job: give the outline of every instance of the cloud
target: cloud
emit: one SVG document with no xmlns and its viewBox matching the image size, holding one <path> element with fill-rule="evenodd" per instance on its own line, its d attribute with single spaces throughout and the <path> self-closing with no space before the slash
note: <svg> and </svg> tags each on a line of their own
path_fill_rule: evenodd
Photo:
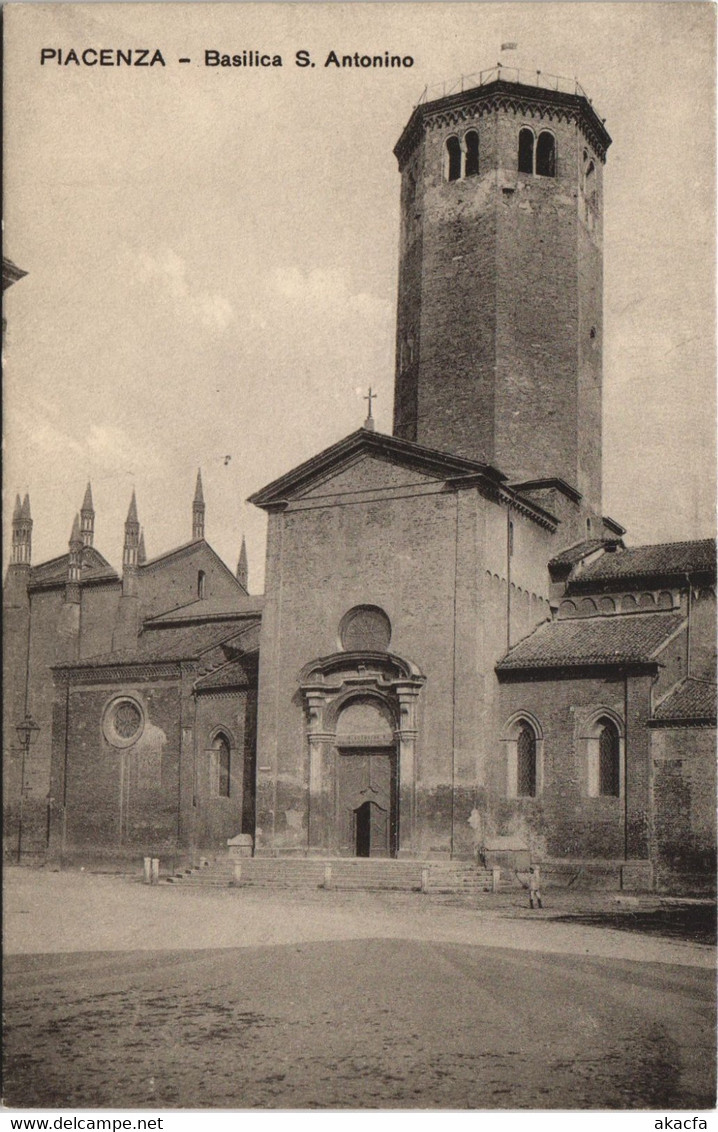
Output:
<svg viewBox="0 0 718 1132">
<path fill-rule="evenodd" d="M 304 308 L 314 314 L 337 315 L 359 315 L 368 319 L 382 319 L 391 313 L 390 304 L 367 292 L 352 293 L 345 271 L 338 268 L 316 268 L 305 273 L 295 266 L 288 266 L 274 269 L 269 278 L 269 289 L 277 296 L 286 300 L 293 305 Z"/>
<path fill-rule="evenodd" d="M 140 279 L 144 282 L 160 285 L 167 296 L 175 302 L 180 309 L 183 318 L 192 317 L 208 330 L 225 331 L 233 321 L 235 316 L 233 308 L 229 301 L 221 294 L 194 288 L 190 285 L 186 261 L 170 248 L 165 248 L 154 256 L 144 251 L 138 252 L 136 259 L 140 272 Z"/>
</svg>

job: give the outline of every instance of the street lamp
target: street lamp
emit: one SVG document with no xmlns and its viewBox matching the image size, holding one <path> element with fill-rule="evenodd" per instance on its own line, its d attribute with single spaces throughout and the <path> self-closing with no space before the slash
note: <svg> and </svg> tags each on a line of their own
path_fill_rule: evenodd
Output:
<svg viewBox="0 0 718 1132">
<path fill-rule="evenodd" d="M 26 771 L 26 761 L 30 746 L 40 728 L 35 722 L 27 711 L 25 717 L 16 727 L 22 751 L 21 772 L 21 785 L 19 807 L 18 838 L 18 863 L 21 863 L 23 820 L 23 806 L 26 789 L 25 775 Z"/>
</svg>

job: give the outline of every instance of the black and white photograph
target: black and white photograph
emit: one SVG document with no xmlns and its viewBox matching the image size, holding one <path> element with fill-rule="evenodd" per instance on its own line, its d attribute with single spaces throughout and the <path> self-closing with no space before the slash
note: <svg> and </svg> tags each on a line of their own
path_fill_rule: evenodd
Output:
<svg viewBox="0 0 718 1132">
<path fill-rule="evenodd" d="M 429 1114 L 499 1113 L 648 1114 L 645 1128 L 711 1128 L 716 1102 L 716 724 L 715 5 L 674 0 L 663 3 L 14 3 L 3 6 L 3 1111 L 23 1114 L 130 1113 L 126 1128 L 170 1129 L 185 1114 L 327 1111 Z"/>
</svg>

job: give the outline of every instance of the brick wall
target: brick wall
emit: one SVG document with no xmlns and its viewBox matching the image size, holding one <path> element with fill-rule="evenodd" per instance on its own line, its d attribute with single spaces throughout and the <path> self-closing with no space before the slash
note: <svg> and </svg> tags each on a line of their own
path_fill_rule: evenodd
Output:
<svg viewBox="0 0 718 1132">
<path fill-rule="evenodd" d="M 604 709 L 626 723 L 624 679 L 589 677 L 582 679 L 540 679 L 502 684 L 501 693 L 502 728 L 515 713 L 528 712 L 538 721 L 543 735 L 543 788 L 536 798 L 507 799 L 507 744 L 499 739 L 491 776 L 486 822 L 492 834 L 517 833 L 527 838 L 537 858 L 621 858 L 626 855 L 644 859 L 649 855 L 650 791 L 650 736 L 645 724 L 649 714 L 650 677 L 630 677 L 628 681 L 628 717 L 626 729 L 626 771 L 628 791 L 628 828 L 625 824 L 625 779 L 621 787 L 621 797 L 593 797 L 589 795 L 587 736 L 587 723 Z"/>
<path fill-rule="evenodd" d="M 589 230 L 582 190 L 583 153 L 591 148 L 573 124 L 551 121 L 558 157 L 556 178 L 517 173 L 517 138 L 522 125 L 538 131 L 545 125 L 511 110 L 496 110 L 464 123 L 429 126 L 402 171 L 402 230 L 397 335 L 397 404 L 395 432 L 430 446 L 488 462 L 519 477 L 559 476 L 580 490 L 590 505 L 600 512 L 601 475 L 602 271 L 602 166 L 595 157 L 595 223 Z M 445 144 L 450 135 L 460 136 L 470 127 L 480 134 L 480 175 L 447 182 L 444 171 Z M 418 389 L 414 422 L 406 390 L 415 376 L 402 366 L 402 343 L 413 337 L 418 353 Z M 412 177 L 418 185 L 414 197 L 407 188 Z"/>
<path fill-rule="evenodd" d="M 239 833 L 253 833 L 253 818 L 256 730 L 256 689 L 249 688 L 217 693 L 201 693 L 197 699 L 196 726 L 196 813 L 193 843 L 197 851 L 221 851 L 225 849 L 227 839 Z M 220 730 L 230 741 L 230 797 L 219 795 L 215 753 L 212 748 L 213 741 Z"/>
<path fill-rule="evenodd" d="M 716 842 L 716 731 L 712 728 L 654 728 L 651 733 L 651 749 L 654 771 L 653 795 L 655 832 L 653 842 L 657 887 L 668 890 L 705 887 L 714 883 L 716 866 L 715 852 Z"/>
<path fill-rule="evenodd" d="M 64 838 L 60 837 L 62 854 L 67 857 L 79 853 L 98 855 L 158 855 L 176 852 L 179 836 L 181 688 L 177 680 L 149 684 L 143 681 L 96 687 L 71 686 L 67 695 L 63 686 L 57 689 L 56 754 L 52 788 L 61 823 L 64 806 Z M 119 695 L 128 695 L 140 701 L 145 713 L 145 727 L 137 743 L 121 749 L 109 743 L 101 727 L 108 705 Z"/>
</svg>

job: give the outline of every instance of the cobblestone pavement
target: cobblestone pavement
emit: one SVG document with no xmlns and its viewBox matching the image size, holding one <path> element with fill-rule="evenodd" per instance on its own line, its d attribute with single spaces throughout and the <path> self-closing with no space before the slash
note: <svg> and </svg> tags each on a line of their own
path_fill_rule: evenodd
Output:
<svg viewBox="0 0 718 1132">
<path fill-rule="evenodd" d="M 229 1108 L 700 1109 L 715 1103 L 715 1020 L 712 948 L 686 940 L 666 939 L 554 919 L 616 910 L 612 895 L 546 898 L 554 907 L 532 916 L 519 893 L 469 900 L 408 894 L 245 891 L 145 887 L 127 878 L 10 870 L 6 876 L 5 1047 L 5 1101 L 10 1107 Z"/>
</svg>

